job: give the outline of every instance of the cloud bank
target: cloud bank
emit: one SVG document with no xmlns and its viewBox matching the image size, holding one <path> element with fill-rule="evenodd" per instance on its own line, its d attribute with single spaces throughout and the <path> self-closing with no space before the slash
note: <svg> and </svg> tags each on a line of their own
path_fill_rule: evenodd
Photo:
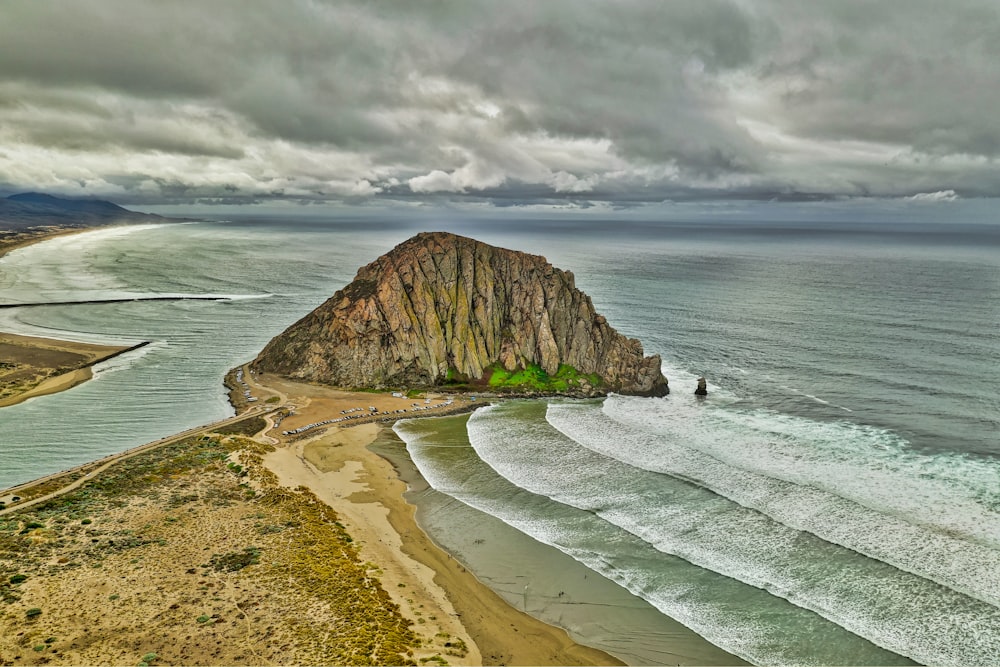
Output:
<svg viewBox="0 0 1000 667">
<path fill-rule="evenodd" d="M 635 2 L 531 1 L 390 2 L 134 0 L 8 0 L 0 5 L 0 189 L 105 196 L 132 203 L 251 202 L 273 199 L 356 202 L 441 197 L 508 203 L 586 201 L 628 203 L 725 199 L 831 199 L 849 197 L 910 197 L 920 202 L 1000 194 L 1000 6 L 995 2 L 710 1 Z"/>
</svg>

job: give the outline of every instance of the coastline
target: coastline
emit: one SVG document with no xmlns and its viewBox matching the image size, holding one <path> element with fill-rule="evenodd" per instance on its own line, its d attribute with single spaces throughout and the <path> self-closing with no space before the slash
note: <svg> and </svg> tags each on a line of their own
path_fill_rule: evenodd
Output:
<svg viewBox="0 0 1000 667">
<path fill-rule="evenodd" d="M 85 227 L 77 227 L 65 228 L 55 227 L 41 231 L 21 232 L 11 239 L 0 242 L 0 257 L 14 250 L 32 245 L 43 241 L 62 236 L 69 235 L 91 231 L 101 227 L 95 226 L 87 226 Z"/>
<path fill-rule="evenodd" d="M 264 457 L 264 464 L 287 488 L 306 487 L 340 515 L 349 533 L 361 543 L 362 557 L 377 564 L 383 572 L 383 586 L 406 616 L 418 619 L 422 616 L 452 617 L 460 629 L 442 630 L 443 634 L 465 634 L 472 655 L 474 649 L 483 665 L 517 664 L 526 665 L 617 665 L 626 664 L 606 652 L 575 642 L 564 629 L 539 620 L 511 606 L 432 539 L 416 520 L 417 508 L 404 497 L 408 486 L 391 461 L 370 449 L 384 428 L 398 417 L 370 417 L 360 423 L 332 426 L 304 436 L 282 436 L 284 426 L 315 422 L 319 417 L 370 405 L 388 413 L 396 405 L 416 405 L 412 397 L 395 397 L 385 393 L 348 392 L 309 384 L 299 383 L 269 375 L 262 379 L 244 366 L 242 376 L 253 397 L 266 403 L 269 398 L 278 396 L 284 406 L 294 406 L 294 417 L 285 417 L 280 427 L 269 426 L 260 436 L 277 444 L 275 451 Z M 467 412 L 488 404 L 465 400 L 419 416 L 444 416 Z M 237 399 L 245 398 L 236 388 L 236 376 L 230 372 L 228 385 Z M 421 590 L 423 599 L 406 596 L 405 591 Z M 419 608 L 433 605 L 439 611 L 431 614 Z"/>
<path fill-rule="evenodd" d="M 573 640 L 609 653 L 629 665 L 745 665 L 744 661 L 716 646 L 616 583 L 594 572 L 557 548 L 538 541 L 501 520 L 479 511 L 429 486 L 412 459 L 404 441 L 392 429 L 383 429 L 381 437 L 368 448 L 389 461 L 408 487 L 404 497 L 416 510 L 416 522 L 435 544 L 476 575 L 476 579 L 493 590 L 508 605 L 544 622 L 564 629 Z"/>
<path fill-rule="evenodd" d="M 605 652 L 576 643 L 562 630 L 513 608 L 431 540 L 415 519 L 416 508 L 404 499 L 405 485 L 388 461 L 368 449 L 379 433 L 381 427 L 371 423 L 334 429 L 319 436 L 281 447 L 264 457 L 264 464 L 286 487 L 305 486 L 338 513 L 349 534 L 360 544 L 362 558 L 380 566 L 383 586 L 406 617 L 422 622 L 422 618 L 432 618 L 443 626 L 436 634 L 465 635 L 470 651 L 463 664 L 583 665 L 624 664 Z"/>
<path fill-rule="evenodd" d="M 285 487 L 307 487 L 345 518 L 349 533 L 361 544 L 364 559 L 378 565 L 387 594 L 414 620 L 432 615 L 443 621 L 448 617 L 456 623 L 436 633 L 467 637 L 469 650 L 461 664 L 623 664 L 609 654 L 576 642 L 563 629 L 538 620 L 514 607 L 471 573 L 428 535 L 416 519 L 417 507 L 405 499 L 406 485 L 391 462 L 368 448 L 379 435 L 378 426 L 339 426 L 308 432 L 276 449 L 294 454 L 285 456 Z M 314 452 L 316 442 L 330 443 L 343 437 L 350 442 L 331 445 L 338 452 L 325 472 L 311 460 L 306 451 Z M 92 377 L 89 367 L 69 373 L 46 394 L 67 389 Z M 106 466 L 100 460 L 82 467 L 76 482 L 99 475 Z M 406 416 L 434 416 L 466 412 L 488 403 L 482 402 L 429 414 Z M 33 238 L 18 247 L 70 233 L 89 231 L 75 228 Z M 372 394 L 352 394 L 350 401 L 367 404 Z M 281 469 L 280 456 L 266 461 L 268 467 Z M 27 503 L 8 507 L 6 512 L 26 510 Z M 134 455 L 131 451 L 118 456 L 107 466 Z M 433 615 L 421 610 L 432 605 L 441 612 Z M 409 603 L 404 592 L 421 590 Z M 166 443 L 158 441 L 142 447 L 156 448 Z M 259 396 L 257 408 L 264 408 L 265 396 Z M 389 575 L 394 566 L 401 574 Z M 38 481 L 16 487 L 29 488 Z M 288 398 L 279 394 L 280 405 Z M 276 439 L 264 434 L 262 440 Z"/>
</svg>

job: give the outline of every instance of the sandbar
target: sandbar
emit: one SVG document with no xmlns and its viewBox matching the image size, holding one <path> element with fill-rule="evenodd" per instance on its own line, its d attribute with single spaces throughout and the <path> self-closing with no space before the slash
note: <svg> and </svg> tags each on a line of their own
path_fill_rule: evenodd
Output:
<svg viewBox="0 0 1000 667">
<path fill-rule="evenodd" d="M 0 332 L 0 407 L 16 404 L 33 397 L 51 394 L 69 389 L 92 378 L 92 366 L 145 345 L 145 342 L 132 346 L 110 346 L 36 337 Z"/>
</svg>

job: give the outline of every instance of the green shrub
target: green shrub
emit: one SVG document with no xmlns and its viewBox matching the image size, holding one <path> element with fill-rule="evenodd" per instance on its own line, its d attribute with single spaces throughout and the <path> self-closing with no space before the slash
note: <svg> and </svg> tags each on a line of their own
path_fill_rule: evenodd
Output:
<svg viewBox="0 0 1000 667">
<path fill-rule="evenodd" d="M 12 584 L 19 584 L 28 579 L 27 575 L 21 574 L 17 574 L 10 577 L 9 582 Z"/>
<path fill-rule="evenodd" d="M 250 565 L 259 563 L 260 549 L 256 547 L 247 547 L 241 551 L 226 553 L 228 554 L 215 554 L 210 558 L 209 565 L 217 571 L 227 571 L 231 572 L 240 570 Z"/>
<path fill-rule="evenodd" d="M 26 611 L 26 618 L 33 618 L 37 617 L 42 614 L 42 610 L 39 608 L 31 608 Z"/>
<path fill-rule="evenodd" d="M 602 383 L 600 377 L 595 374 L 583 375 L 576 368 L 562 363 L 554 375 L 550 375 L 537 364 L 530 364 L 525 368 L 508 371 L 498 364 L 496 364 L 488 370 L 488 383 L 491 388 L 503 390 L 522 390 L 542 392 L 563 392 L 579 390 L 584 380 L 592 386 L 598 386 Z"/>
</svg>

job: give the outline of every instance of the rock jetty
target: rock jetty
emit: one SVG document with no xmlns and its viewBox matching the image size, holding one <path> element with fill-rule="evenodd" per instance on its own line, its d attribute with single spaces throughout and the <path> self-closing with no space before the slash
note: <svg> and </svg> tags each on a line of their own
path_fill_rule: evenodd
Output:
<svg viewBox="0 0 1000 667">
<path fill-rule="evenodd" d="M 253 363 L 254 370 L 346 388 L 442 388 L 592 396 L 612 391 L 630 395 L 661 396 L 669 392 L 658 355 L 644 357 L 641 343 L 617 333 L 594 309 L 590 298 L 575 287 L 573 274 L 553 267 L 543 257 L 495 247 L 448 232 L 420 233 L 358 271 L 354 281 L 271 341 Z"/>
</svg>

